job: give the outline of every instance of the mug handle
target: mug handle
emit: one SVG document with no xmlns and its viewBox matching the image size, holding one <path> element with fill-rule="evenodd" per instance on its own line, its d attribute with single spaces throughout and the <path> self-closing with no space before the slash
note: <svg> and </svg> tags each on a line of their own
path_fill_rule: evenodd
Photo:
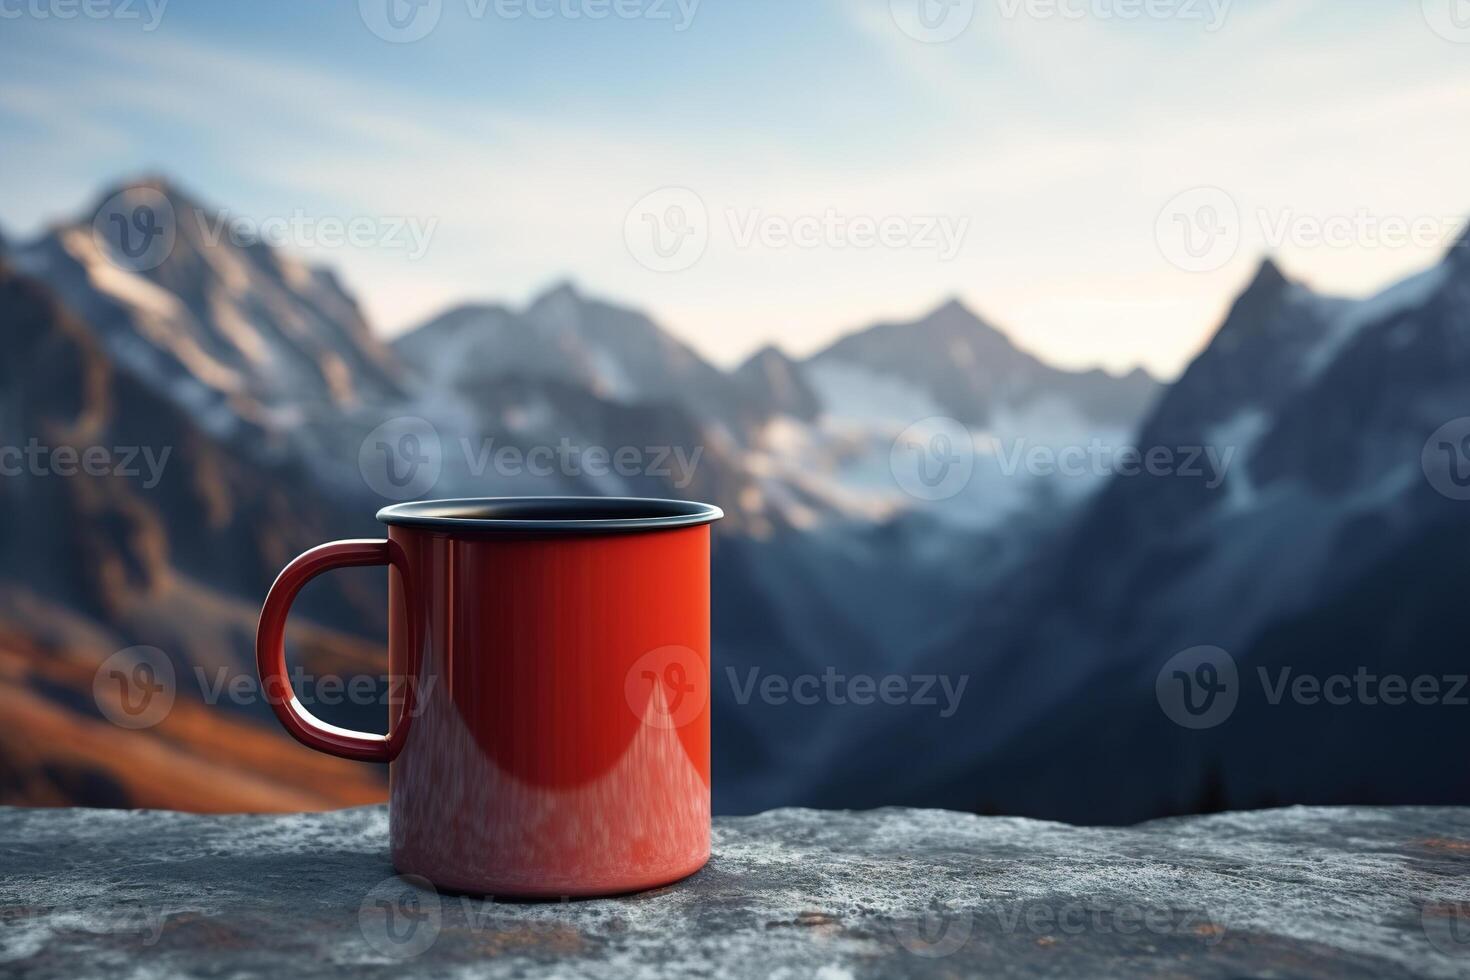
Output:
<svg viewBox="0 0 1470 980">
<path fill-rule="evenodd" d="M 357 732 L 323 722 L 308 711 L 297 698 L 287 674 L 284 639 L 290 607 L 302 588 L 312 579 L 332 569 L 361 566 L 392 565 L 399 570 L 407 590 L 408 572 L 407 559 L 400 545 L 385 539 L 340 540 L 313 548 L 296 558 L 284 568 L 268 592 L 259 622 L 256 641 L 257 665 L 264 695 L 284 729 L 303 745 L 327 754 L 358 761 L 388 763 L 400 753 L 414 712 L 415 686 L 412 668 L 406 676 L 404 700 L 398 724 L 390 724 L 389 735 Z M 411 654 L 416 644 L 410 600 L 409 630 Z"/>
</svg>

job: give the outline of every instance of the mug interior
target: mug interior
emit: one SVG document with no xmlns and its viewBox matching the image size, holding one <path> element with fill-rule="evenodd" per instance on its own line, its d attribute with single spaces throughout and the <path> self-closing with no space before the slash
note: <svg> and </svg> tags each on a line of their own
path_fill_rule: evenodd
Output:
<svg viewBox="0 0 1470 980">
<path fill-rule="evenodd" d="M 704 525 L 724 517 L 720 508 L 708 504 L 670 499 L 615 497 L 503 497 L 418 501 L 387 506 L 378 512 L 377 519 L 387 525 L 451 530 L 592 531 L 641 530 Z"/>
</svg>

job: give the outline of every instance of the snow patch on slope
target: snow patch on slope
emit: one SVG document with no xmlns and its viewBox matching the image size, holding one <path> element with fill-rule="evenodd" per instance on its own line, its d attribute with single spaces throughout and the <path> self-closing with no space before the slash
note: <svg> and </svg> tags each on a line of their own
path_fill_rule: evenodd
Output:
<svg viewBox="0 0 1470 980">
<path fill-rule="evenodd" d="M 1257 408 L 1246 408 L 1208 431 L 1207 440 L 1223 460 L 1225 452 L 1231 454 L 1226 474 L 1224 512 L 1235 513 L 1251 509 L 1257 503 L 1257 494 L 1249 475 L 1247 462 L 1259 440 L 1269 428 L 1271 420 L 1267 413 Z"/>
<path fill-rule="evenodd" d="M 821 362 L 809 366 L 809 380 L 819 399 L 825 413 L 835 421 L 856 426 L 897 425 L 896 433 L 917 421 L 947 414 L 928 392 L 908 381 L 855 364 L 835 362 Z"/>
<path fill-rule="evenodd" d="M 1344 304 L 1332 319 L 1333 328 L 1316 347 L 1307 354 L 1302 365 L 1305 378 L 1310 379 L 1322 372 L 1364 327 L 1423 305 L 1439 291 L 1449 278 L 1449 266 L 1442 263 L 1402 281 L 1367 299 Z"/>
<path fill-rule="evenodd" d="M 924 419 L 946 415 L 934 399 L 916 386 L 865 367 L 825 363 L 812 368 L 813 385 L 824 405 L 823 415 L 812 425 L 784 416 L 767 424 L 746 460 L 751 472 L 763 482 L 767 503 L 792 499 L 783 486 L 820 503 L 833 519 L 881 520 L 908 511 L 921 511 L 957 528 L 984 531 L 1043 503 L 1044 498 L 1071 504 L 1096 490 L 1110 475 L 1106 463 L 1128 444 L 1126 431 L 1100 428 L 1065 399 L 1049 396 L 1018 405 L 1002 403 L 994 407 L 990 426 L 967 428 L 974 466 L 969 481 L 950 496 L 932 501 L 905 493 L 891 466 L 895 442 L 906 429 Z M 807 527 L 814 516 L 806 510 L 798 515 Z"/>
</svg>

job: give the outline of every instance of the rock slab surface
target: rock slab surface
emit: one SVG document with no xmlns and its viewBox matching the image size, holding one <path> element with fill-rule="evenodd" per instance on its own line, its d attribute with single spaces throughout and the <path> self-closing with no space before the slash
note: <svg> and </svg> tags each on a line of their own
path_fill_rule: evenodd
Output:
<svg viewBox="0 0 1470 980">
<path fill-rule="evenodd" d="M 0 977 L 535 977 L 738 977 L 1017 976 L 1096 977 L 1201 976 L 1461 977 L 1470 975 L 1470 810 L 1441 808 L 1286 809 L 1157 821 L 1128 829 L 1092 828 L 928 810 L 830 811 L 786 810 L 716 821 L 713 860 L 696 876 L 655 892 L 604 900 L 512 904 L 438 893 L 396 877 L 387 857 L 387 811 L 377 808 L 285 816 L 204 816 L 152 811 L 0 809 Z"/>
</svg>

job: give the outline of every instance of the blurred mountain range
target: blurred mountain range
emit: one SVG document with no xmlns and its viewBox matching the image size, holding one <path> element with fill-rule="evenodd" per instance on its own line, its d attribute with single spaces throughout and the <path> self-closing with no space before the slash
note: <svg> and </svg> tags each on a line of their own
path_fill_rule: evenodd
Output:
<svg viewBox="0 0 1470 980">
<path fill-rule="evenodd" d="M 731 372 L 715 368 L 644 315 L 558 284 L 522 308 L 466 303 L 385 344 L 335 277 L 266 244 L 210 234 L 221 213 L 162 179 L 109 187 L 91 208 L 31 241 L 0 243 L 0 312 L 12 344 L 0 371 L 0 445 L 33 453 L 0 478 L 0 696 L 14 722 L 0 732 L 0 802 L 274 809 L 347 805 L 382 795 L 382 773 L 296 747 L 252 694 L 254 616 L 275 572 L 299 551 L 328 539 L 378 534 L 372 513 L 397 498 L 567 493 L 690 497 L 723 506 L 715 547 L 715 805 L 723 813 L 794 803 L 844 807 L 906 802 L 1104 822 L 1272 802 L 1464 802 L 1470 787 L 1447 763 L 1467 710 L 1263 703 L 1255 668 L 1453 674 L 1453 589 L 1470 517 L 1426 475 L 1425 439 L 1470 407 L 1470 252 L 1459 248 L 1441 265 L 1367 302 L 1321 297 L 1265 262 L 1206 349 L 1177 382 L 1059 369 L 1016 347 L 1003 332 L 954 300 L 915 322 L 873 324 L 802 360 L 768 347 Z M 314 677 L 382 672 L 383 572 L 352 570 L 312 584 L 292 621 L 292 656 Z M 1224 648 L 1239 663 L 1240 705 L 1219 727 L 1189 731 L 1161 711 L 1155 680 L 1170 656 L 1200 644 Z M 177 676 L 175 706 L 158 724 L 130 731 L 111 725 L 103 662 L 139 645 L 161 650 Z M 758 694 L 761 677 L 943 678 L 953 711 L 922 704 L 795 703 Z M 141 261 L 124 213 L 168 214 L 168 248 Z M 1128 446 L 1194 455 L 1201 475 L 1120 465 Z M 332 723 L 381 731 L 387 710 L 378 702 L 316 707 Z M 967 478 L 944 489 L 905 467 L 962 463 Z M 56 447 L 101 447 L 94 467 L 64 464 Z M 395 447 L 410 446 L 415 466 L 400 473 Z"/>
</svg>

